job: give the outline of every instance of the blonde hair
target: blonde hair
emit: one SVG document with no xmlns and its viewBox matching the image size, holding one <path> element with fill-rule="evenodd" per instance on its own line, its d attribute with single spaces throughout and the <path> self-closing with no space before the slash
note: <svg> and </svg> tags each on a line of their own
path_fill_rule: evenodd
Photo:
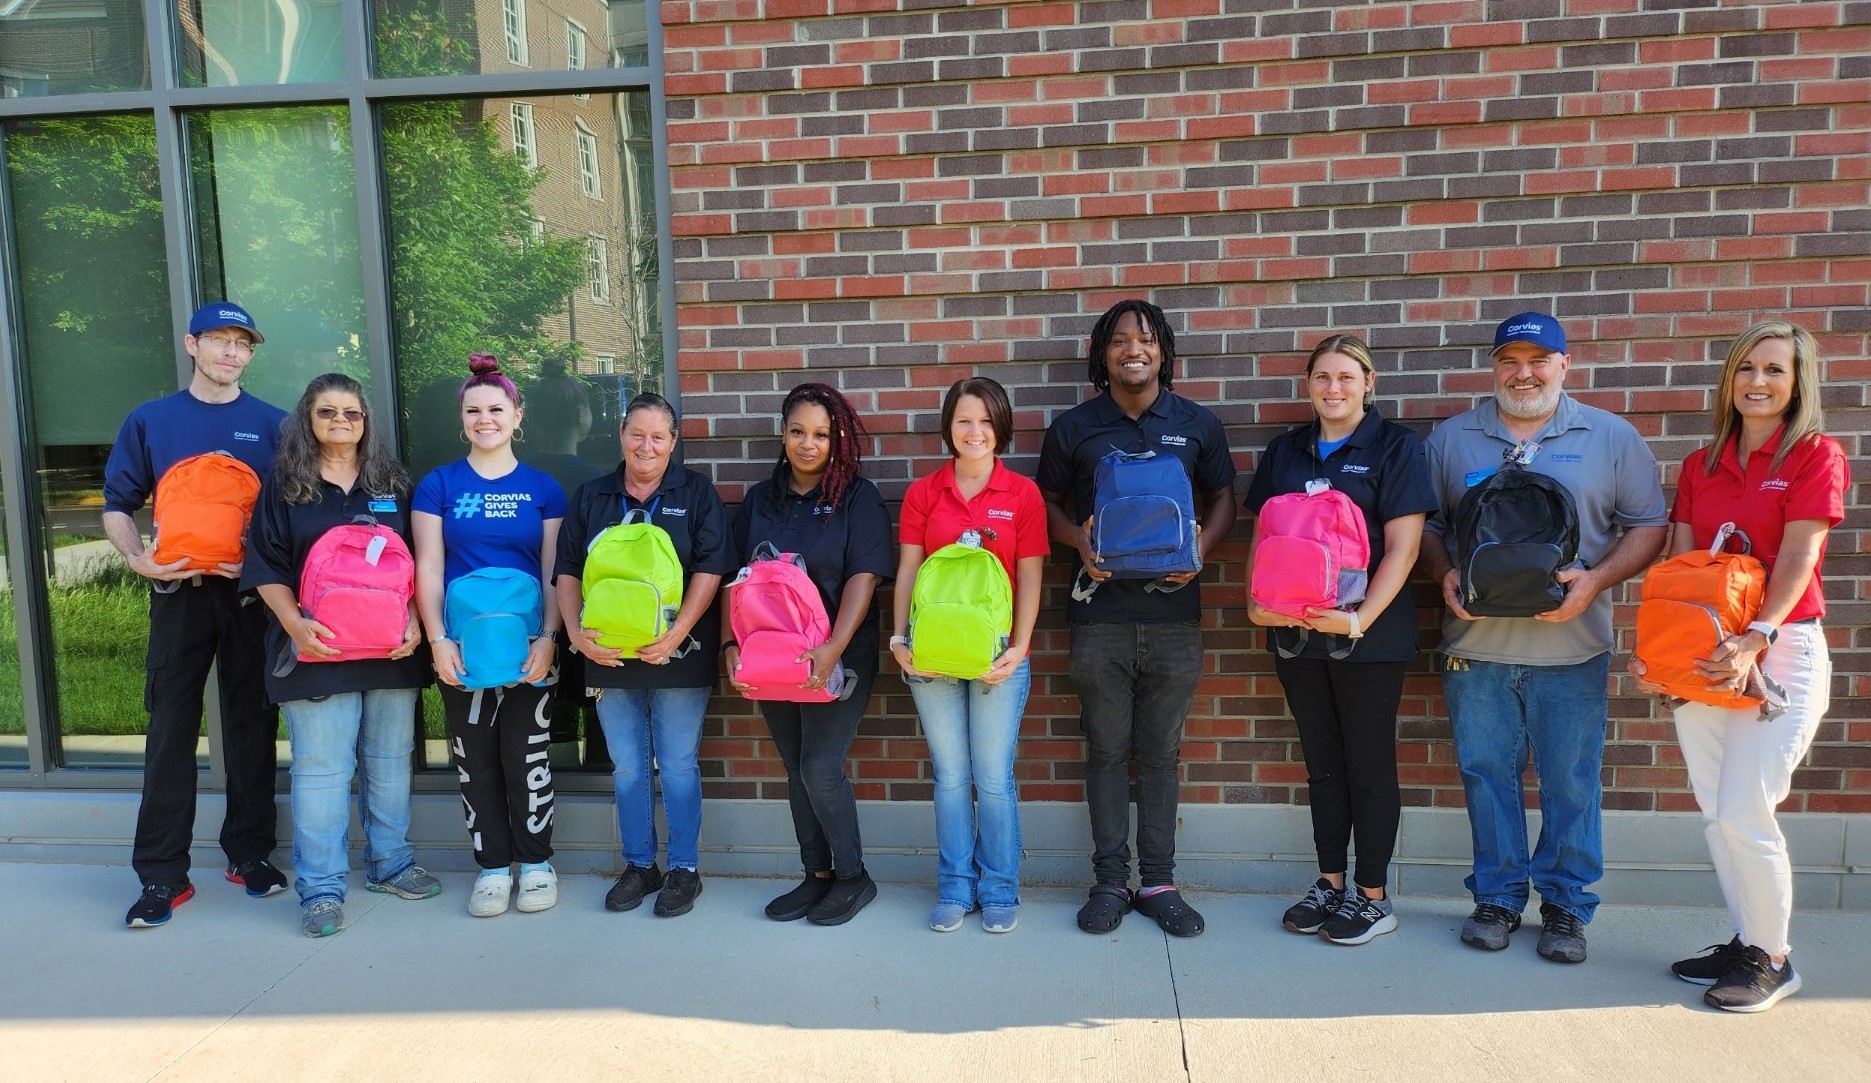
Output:
<svg viewBox="0 0 1871 1083">
<path fill-rule="evenodd" d="M 1790 451 L 1808 438 L 1823 431 L 1824 420 L 1820 402 L 1818 348 L 1814 336 L 1789 320 L 1764 320 L 1746 330 L 1732 342 L 1712 397 L 1713 442 L 1704 463 L 1705 475 L 1714 476 L 1723 450 L 1730 440 L 1740 441 L 1740 415 L 1733 405 L 1734 379 L 1740 365 L 1762 341 L 1784 339 L 1792 344 L 1794 385 L 1791 399 L 1782 417 L 1785 431 L 1769 469 L 1777 471 Z"/>
<path fill-rule="evenodd" d="M 1348 357 L 1355 361 L 1367 375 L 1374 378 L 1376 373 L 1373 359 L 1368 346 L 1358 337 L 1350 335 L 1332 335 L 1321 342 L 1312 350 L 1306 362 L 1305 373 L 1309 377 L 1318 359 L 1326 354 L 1335 353 Z M 1368 385 L 1360 405 L 1367 410 L 1374 405 L 1374 385 Z"/>
</svg>

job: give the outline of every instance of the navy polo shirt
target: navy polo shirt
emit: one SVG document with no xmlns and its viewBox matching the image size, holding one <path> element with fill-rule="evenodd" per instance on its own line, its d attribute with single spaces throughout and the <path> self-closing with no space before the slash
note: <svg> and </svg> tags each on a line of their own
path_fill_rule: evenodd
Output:
<svg viewBox="0 0 1871 1083">
<path fill-rule="evenodd" d="M 1223 425 L 1210 410 L 1166 390 L 1136 419 L 1130 418 L 1107 391 L 1061 414 L 1048 428 L 1040 456 L 1037 481 L 1042 492 L 1068 498 L 1074 522 L 1081 523 L 1092 515 L 1096 465 L 1112 450 L 1134 453 L 1149 451 L 1178 458 L 1190 477 L 1200 515 L 1200 495 L 1231 487 L 1236 475 Z M 1202 617 L 1199 580 L 1171 592 L 1146 591 L 1147 579 L 1107 579 L 1099 585 L 1088 602 L 1068 601 L 1067 617 L 1074 622 L 1115 623 L 1197 622 Z M 1083 569 L 1074 555 L 1075 574 Z"/>
<path fill-rule="evenodd" d="M 1308 481 L 1322 478 L 1349 497 L 1363 514 L 1371 548 L 1370 572 L 1373 577 L 1385 551 L 1384 522 L 1403 516 L 1432 513 L 1440 507 L 1430 478 L 1424 441 L 1409 429 L 1381 417 L 1376 409 L 1369 409 L 1349 438 L 1322 461 L 1318 454 L 1319 425 L 1316 421 L 1274 437 L 1259 462 L 1243 506 L 1255 515 L 1274 496 L 1305 491 Z M 1407 583 L 1376 620 L 1370 623 L 1350 656 L 1351 660 L 1382 662 L 1411 660 L 1419 652 L 1416 610 Z M 1333 637 L 1311 634 L 1300 655 L 1321 658 L 1344 644 Z M 1268 629 L 1270 650 L 1276 635 L 1298 638 L 1292 629 Z"/>
<path fill-rule="evenodd" d="M 393 493 L 368 493 L 360 481 L 348 492 L 327 481 L 320 480 L 320 500 L 309 505 L 287 504 L 271 475 L 263 485 L 251 522 L 240 587 L 243 591 L 270 584 L 284 585 L 296 594 L 305 559 L 312 545 L 329 530 L 367 515 L 409 540 L 409 498 Z M 295 662 L 284 675 L 274 672 L 296 655 L 296 649 L 269 607 L 265 637 L 268 701 L 278 703 L 380 689 L 421 688 L 430 682 L 431 664 L 426 644 L 405 660 L 373 659 L 321 663 Z"/>
<path fill-rule="evenodd" d="M 604 529 L 621 522 L 626 509 L 649 511 L 649 521 L 667 532 L 687 582 L 696 574 L 718 574 L 730 579 L 737 567 L 728 539 L 728 519 L 723 505 L 708 478 L 679 465 L 668 467 L 658 488 L 648 501 L 639 501 L 627 495 L 621 467 L 578 487 L 560 527 L 554 575 L 582 579 L 585 561 L 591 543 Z M 627 658 L 617 667 L 585 663 L 582 677 L 587 686 L 619 688 L 711 688 L 717 681 L 720 634 L 719 606 L 709 605 L 691 632 L 700 647 L 661 666 Z"/>
<path fill-rule="evenodd" d="M 743 566 L 762 542 L 770 542 L 779 552 L 800 554 L 804 559 L 808 575 L 818 588 L 829 618 L 835 626 L 844 584 L 852 575 L 869 572 L 889 581 L 895 573 L 893 535 L 889 514 L 879 491 L 867 478 L 855 477 L 835 510 L 821 503 L 819 487 L 804 494 L 794 493 L 789 485 L 763 481 L 750 488 L 733 519 L 734 549 Z M 853 648 L 866 629 L 874 636 L 879 610 L 876 594 L 853 642 Z"/>
</svg>

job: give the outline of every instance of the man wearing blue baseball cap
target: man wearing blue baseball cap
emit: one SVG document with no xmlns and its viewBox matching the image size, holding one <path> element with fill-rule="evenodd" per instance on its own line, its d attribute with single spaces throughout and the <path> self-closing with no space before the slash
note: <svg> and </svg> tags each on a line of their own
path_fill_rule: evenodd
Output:
<svg viewBox="0 0 1871 1083">
<path fill-rule="evenodd" d="M 1498 324 L 1491 358 L 1497 384 L 1493 398 L 1438 425 L 1427 441 L 1430 472 L 1442 508 L 1428 519 L 1419 560 L 1441 586 L 1446 609 L 1440 666 L 1471 822 L 1474 868 L 1466 883 L 1477 905 L 1462 927 L 1461 940 L 1484 950 L 1503 950 L 1520 922 L 1532 886 L 1541 896 L 1540 956 L 1572 964 L 1586 959 L 1585 932 L 1600 899 L 1589 889 L 1602 875 L 1601 774 L 1608 709 L 1608 669 L 1613 636 L 1610 588 L 1647 568 L 1663 544 L 1668 514 L 1654 457 L 1632 425 L 1615 414 L 1577 402 L 1563 391 L 1570 360 L 1564 329 L 1544 312 L 1522 312 Z M 1521 779 L 1530 755 L 1537 768 L 1542 822 L 1538 842 L 1529 855 Z M 1551 514 L 1527 514 L 1503 532 L 1515 500 L 1529 497 L 1526 507 L 1559 509 Z M 1464 497 L 1500 494 L 1498 515 Z M 1561 564 L 1573 532 L 1567 519 L 1576 519 L 1576 561 Z"/>
<path fill-rule="evenodd" d="M 275 793 L 277 712 L 264 699 L 263 606 L 237 589 L 242 563 L 196 561 L 184 550 L 174 528 L 146 544 L 133 517 L 150 498 L 196 502 L 201 510 L 219 508 L 216 482 L 195 480 L 229 472 L 225 455 L 241 462 L 259 480 L 269 475 L 286 413 L 241 389 L 240 381 L 263 337 L 243 306 L 220 300 L 195 311 L 182 343 L 193 367 L 185 389 L 139 406 L 125 420 L 108 458 L 102 518 L 105 533 L 134 571 L 152 583 L 144 704 L 149 712 L 143 782 L 132 860 L 143 891 L 125 918 L 130 928 L 161 926 L 195 891 L 188 877 L 196 807 L 196 745 L 209 666 L 218 663 L 223 749 L 226 766 L 226 810 L 219 841 L 229 861 L 225 877 L 258 898 L 285 889 L 285 878 L 268 860 L 277 843 Z M 223 518 L 244 537 L 245 516 L 232 510 L 220 517 L 192 509 L 177 520 L 205 535 L 212 520 Z M 229 552 L 239 552 L 243 537 L 213 539 Z M 167 539 L 171 544 L 159 564 L 156 549 Z"/>
</svg>

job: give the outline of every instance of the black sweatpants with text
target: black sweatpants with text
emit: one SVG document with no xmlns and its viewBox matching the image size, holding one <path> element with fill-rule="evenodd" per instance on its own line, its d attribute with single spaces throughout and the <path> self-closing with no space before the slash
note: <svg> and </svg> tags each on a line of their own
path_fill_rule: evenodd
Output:
<svg viewBox="0 0 1871 1083">
<path fill-rule="evenodd" d="M 539 863 L 550 859 L 554 797 L 552 774 L 548 759 L 551 734 L 552 688 L 521 684 L 470 692 L 444 684 L 439 686 L 451 739 L 451 749 L 458 773 L 468 831 L 477 864 L 484 869 L 505 869 L 514 862 Z"/>
</svg>

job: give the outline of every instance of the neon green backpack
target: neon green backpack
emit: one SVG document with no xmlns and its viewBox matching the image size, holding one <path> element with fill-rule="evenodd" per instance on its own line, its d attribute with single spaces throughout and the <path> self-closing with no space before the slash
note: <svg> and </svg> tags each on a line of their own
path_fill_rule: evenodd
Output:
<svg viewBox="0 0 1871 1083">
<path fill-rule="evenodd" d="M 598 631 L 597 642 L 603 646 L 622 650 L 625 658 L 636 658 L 636 652 L 668 632 L 682 603 L 684 575 L 668 532 L 651 522 L 657 503 L 653 503 L 649 509 L 626 510 L 623 521 L 601 531 L 589 544 L 581 587 L 584 602 L 583 625 Z"/>
<path fill-rule="evenodd" d="M 999 559 L 980 546 L 979 535 L 970 530 L 958 541 L 930 553 L 918 570 L 912 590 L 910 632 L 913 667 L 922 672 L 972 680 L 988 672 L 1008 641 L 1012 624 L 1012 590 L 1008 575 Z"/>
</svg>

